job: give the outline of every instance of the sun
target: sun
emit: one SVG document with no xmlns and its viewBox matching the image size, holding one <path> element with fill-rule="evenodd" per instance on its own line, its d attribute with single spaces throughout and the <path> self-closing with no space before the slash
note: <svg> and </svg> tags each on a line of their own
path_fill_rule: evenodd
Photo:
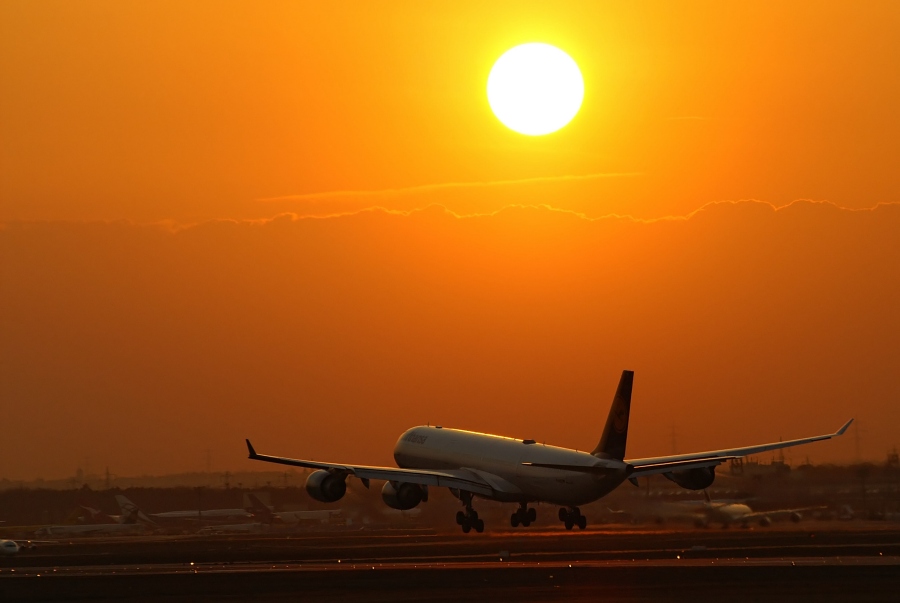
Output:
<svg viewBox="0 0 900 603">
<path fill-rule="evenodd" d="M 574 60 L 562 50 L 551 45 L 542 43 L 530 43 L 517 46 L 507 51 L 495 63 L 487 80 L 487 95 L 492 111 L 505 126 L 519 133 L 532 136 L 544 135 L 557 131 L 571 121 L 580 109 L 584 94 L 584 82 L 580 71 Z"/>
</svg>

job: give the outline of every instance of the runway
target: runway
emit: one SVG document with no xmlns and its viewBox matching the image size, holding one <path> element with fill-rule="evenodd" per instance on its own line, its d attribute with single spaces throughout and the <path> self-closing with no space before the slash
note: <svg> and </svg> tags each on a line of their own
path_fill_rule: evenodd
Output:
<svg viewBox="0 0 900 603">
<path fill-rule="evenodd" d="M 274 538 L 148 538 L 141 541 L 75 541 L 53 544 L 0 563 L 0 601 L 95 600 L 160 601 L 284 601 L 288 600 L 371 601 L 473 601 L 507 599 L 522 601 L 672 601 L 704 599 L 738 601 L 897 601 L 900 578 L 900 529 L 814 531 L 813 530 L 693 531 L 590 530 L 586 532 L 504 532 L 480 535 L 421 533 L 336 533 Z"/>
</svg>

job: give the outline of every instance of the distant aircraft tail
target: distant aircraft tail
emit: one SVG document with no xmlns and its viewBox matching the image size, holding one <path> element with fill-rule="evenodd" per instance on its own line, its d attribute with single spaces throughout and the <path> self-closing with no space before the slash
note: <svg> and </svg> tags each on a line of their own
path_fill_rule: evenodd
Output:
<svg viewBox="0 0 900 603">
<path fill-rule="evenodd" d="M 253 493 L 251 491 L 245 495 L 247 498 L 249 503 L 245 508 L 263 523 L 274 523 L 277 521 L 277 517 L 269 507 Z"/>
<path fill-rule="evenodd" d="M 135 504 L 123 495 L 116 495 L 115 498 L 121 510 L 123 518 L 123 523 L 133 524 L 138 522 L 150 525 L 156 524 Z"/>
<path fill-rule="evenodd" d="M 91 504 L 91 502 L 85 496 L 77 496 L 76 501 L 77 508 L 74 513 L 78 519 L 77 523 L 94 524 L 109 524 L 116 523 L 115 519 L 106 513 Z"/>
<path fill-rule="evenodd" d="M 79 505 L 79 508 L 75 512 L 79 517 L 79 523 L 92 524 L 109 524 L 116 523 L 114 518 L 100 510 L 86 505 Z"/>
<path fill-rule="evenodd" d="M 626 445 L 634 372 L 627 370 L 623 370 L 600 441 L 591 454 L 597 457 L 624 460 Z"/>
</svg>

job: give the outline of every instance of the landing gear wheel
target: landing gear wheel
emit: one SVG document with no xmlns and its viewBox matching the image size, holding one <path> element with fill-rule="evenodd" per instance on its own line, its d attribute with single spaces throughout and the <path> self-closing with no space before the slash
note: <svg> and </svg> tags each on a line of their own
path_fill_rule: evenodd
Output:
<svg viewBox="0 0 900 603">
<path fill-rule="evenodd" d="M 470 495 L 464 502 L 466 506 L 465 511 L 459 511 L 456 515 L 456 521 L 461 526 L 463 533 L 467 534 L 474 528 L 478 533 L 483 532 L 484 528 L 484 521 L 478 518 L 478 513 L 473 509 L 471 503 L 472 499 Z"/>
<path fill-rule="evenodd" d="M 536 521 L 536 509 L 532 507 L 528 509 L 527 514 L 527 518 L 529 523 L 532 523 Z"/>
<path fill-rule="evenodd" d="M 525 527 L 529 527 L 531 523 L 531 521 L 526 518 L 522 520 L 522 526 Z"/>
<path fill-rule="evenodd" d="M 586 518 L 582 515 L 578 507 L 572 507 L 571 509 L 563 508 L 560 509 L 558 515 L 560 520 L 564 523 L 567 530 L 571 530 L 576 524 L 582 531 L 586 526 Z"/>
<path fill-rule="evenodd" d="M 518 512 L 516 512 L 511 515 L 510 522 L 511 526 L 514 528 L 518 527 L 520 524 L 520 520 Z"/>
</svg>

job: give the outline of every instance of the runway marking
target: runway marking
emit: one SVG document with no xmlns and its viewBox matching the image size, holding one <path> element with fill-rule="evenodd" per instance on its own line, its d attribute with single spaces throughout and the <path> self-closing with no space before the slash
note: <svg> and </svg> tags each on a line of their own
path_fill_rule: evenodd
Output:
<svg viewBox="0 0 900 603">
<path fill-rule="evenodd" d="M 724 558 L 688 559 L 682 558 L 654 559 L 530 562 L 515 561 L 477 562 L 471 561 L 449 562 L 311 563 L 262 563 L 228 564 L 219 563 L 163 564 L 152 566 L 105 566 L 22 568 L 0 569 L 0 579 L 46 578 L 51 579 L 55 576 L 79 576 L 90 577 L 114 575 L 228 574 L 290 572 L 334 572 L 415 570 L 476 569 L 539 568 L 548 570 L 590 568 L 599 569 L 603 568 L 718 567 L 762 567 L 857 566 L 861 567 L 878 566 L 900 566 L 900 556 L 877 556 L 746 558 Z"/>
</svg>

